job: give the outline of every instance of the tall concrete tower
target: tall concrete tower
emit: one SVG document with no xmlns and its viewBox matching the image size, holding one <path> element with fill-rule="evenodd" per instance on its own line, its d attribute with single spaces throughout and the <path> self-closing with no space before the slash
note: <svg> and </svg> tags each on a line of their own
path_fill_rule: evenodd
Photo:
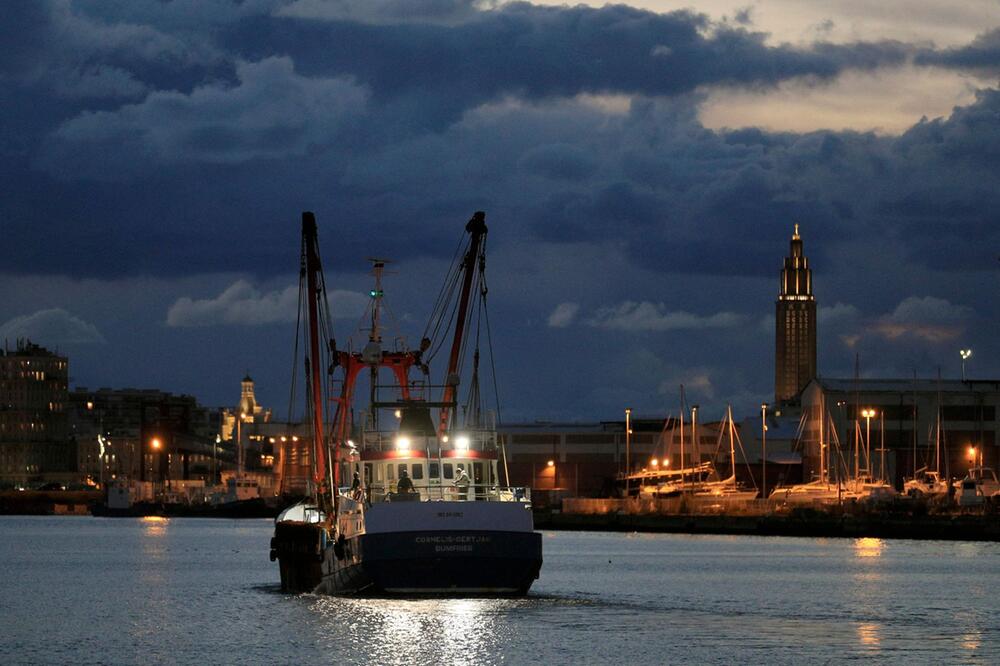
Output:
<svg viewBox="0 0 1000 666">
<path fill-rule="evenodd" d="M 812 289 L 811 270 L 803 253 L 803 243 L 799 233 L 799 225 L 795 224 L 790 246 L 790 256 L 785 258 L 781 276 L 780 291 L 776 305 L 775 399 L 779 402 L 789 400 L 797 396 L 810 380 L 816 376 L 816 304 Z"/>
</svg>

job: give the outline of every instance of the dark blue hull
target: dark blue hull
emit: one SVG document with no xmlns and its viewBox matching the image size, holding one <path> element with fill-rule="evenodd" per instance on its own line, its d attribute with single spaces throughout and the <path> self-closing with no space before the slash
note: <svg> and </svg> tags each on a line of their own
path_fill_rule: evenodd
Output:
<svg viewBox="0 0 1000 666">
<path fill-rule="evenodd" d="M 364 534 L 337 544 L 323 543 L 319 526 L 300 525 L 294 530 L 282 530 L 279 523 L 272 545 L 272 556 L 279 560 L 283 590 L 333 594 L 492 596 L 515 596 L 525 594 L 538 576 L 542 563 L 541 534 L 533 532 L 463 531 L 431 531 Z"/>
<path fill-rule="evenodd" d="M 386 594 L 458 594 L 481 595 L 524 595 L 537 578 L 542 564 L 541 534 L 532 532 L 457 531 L 453 532 L 406 532 L 364 535 L 360 537 L 364 559 L 364 567 L 376 591 Z"/>
</svg>

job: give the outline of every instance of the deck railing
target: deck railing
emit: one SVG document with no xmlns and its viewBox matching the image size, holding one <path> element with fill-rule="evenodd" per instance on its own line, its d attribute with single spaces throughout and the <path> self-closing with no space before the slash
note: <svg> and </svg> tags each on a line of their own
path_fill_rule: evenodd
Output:
<svg viewBox="0 0 1000 666">
<path fill-rule="evenodd" d="M 436 436 L 410 435 L 396 431 L 366 431 L 362 433 L 362 450 L 383 452 L 401 450 L 399 443 L 401 437 L 407 439 L 407 445 L 403 450 L 423 452 L 428 458 L 438 457 L 441 451 L 455 451 L 460 452 L 464 450 L 493 452 L 497 450 L 497 432 L 493 429 L 482 428 L 478 429 L 464 429 L 451 434 L 446 442 L 440 442 Z"/>
<path fill-rule="evenodd" d="M 375 483 L 362 490 L 370 503 L 409 501 L 494 501 L 531 503 L 531 489 L 526 487 L 506 487 L 493 484 L 472 484 L 460 487 L 450 485 L 430 484 L 414 484 L 414 491 L 410 493 L 395 493 L 395 484 Z"/>
</svg>

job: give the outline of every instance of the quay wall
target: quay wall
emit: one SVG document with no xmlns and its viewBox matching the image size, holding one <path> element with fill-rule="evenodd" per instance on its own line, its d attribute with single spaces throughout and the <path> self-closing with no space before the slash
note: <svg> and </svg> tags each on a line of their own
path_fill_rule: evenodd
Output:
<svg viewBox="0 0 1000 666">
<path fill-rule="evenodd" d="M 101 501 L 103 494 L 98 491 L 2 491 L 0 495 L 0 515 L 89 515 L 94 505 Z"/>
<path fill-rule="evenodd" d="M 535 512 L 535 527 L 541 530 L 580 530 L 771 536 L 928 539 L 986 541 L 1000 541 L 1000 515 L 994 512 L 926 514 L 918 507 L 893 507 L 877 509 L 857 506 L 788 509 L 768 500 L 754 500 L 729 506 L 682 504 L 679 499 L 664 500 L 566 499 L 561 511 Z"/>
</svg>

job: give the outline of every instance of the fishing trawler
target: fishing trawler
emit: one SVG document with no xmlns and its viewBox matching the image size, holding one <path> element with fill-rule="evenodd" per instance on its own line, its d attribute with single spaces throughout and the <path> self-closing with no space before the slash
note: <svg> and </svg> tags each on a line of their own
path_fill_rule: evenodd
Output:
<svg viewBox="0 0 1000 666">
<path fill-rule="evenodd" d="M 369 336 L 361 352 L 338 349 L 331 334 L 321 337 L 320 328 L 330 323 L 313 214 L 303 213 L 303 290 L 307 320 L 307 393 L 313 437 L 313 491 L 311 499 L 286 509 L 276 520 L 270 558 L 279 562 L 282 590 L 334 594 L 367 594 L 524 595 L 538 576 L 542 562 L 541 535 L 534 531 L 529 489 L 501 486 L 499 462 L 504 456 L 503 444 L 496 434 L 496 416 L 482 411 L 478 387 L 479 330 L 474 337 L 472 378 L 462 420 L 456 417 L 466 329 L 488 323 L 485 313 L 485 215 L 479 211 L 469 220 L 464 252 L 459 253 L 440 294 L 419 349 L 411 351 L 397 340 L 393 350 L 383 349 L 381 318 L 383 260 L 374 260 L 375 288 L 371 290 Z M 351 423 L 357 378 L 367 370 L 371 401 L 357 429 Z M 453 330 L 444 385 L 430 385 L 428 365 Z M 330 400 L 332 418 L 327 419 L 325 397 L 337 381 L 340 394 Z M 389 370 L 395 381 L 386 387 L 379 384 L 379 370 Z M 420 370 L 424 379 L 411 380 L 412 370 Z"/>
</svg>

